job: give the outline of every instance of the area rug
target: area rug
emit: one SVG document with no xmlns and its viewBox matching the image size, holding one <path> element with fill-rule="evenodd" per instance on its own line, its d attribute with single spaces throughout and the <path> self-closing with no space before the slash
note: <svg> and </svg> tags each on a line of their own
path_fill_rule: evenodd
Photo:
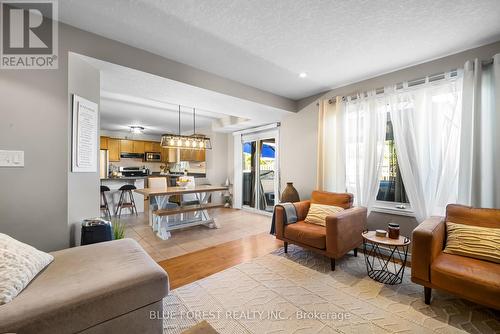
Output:
<svg viewBox="0 0 500 334">
<path fill-rule="evenodd" d="M 423 287 L 410 282 L 410 269 L 406 270 L 402 284 L 392 286 L 381 284 L 367 277 L 363 253 L 356 257 L 348 255 L 338 262 L 336 270 L 332 272 L 327 258 L 291 245 L 287 255 L 280 250 L 239 265 L 172 291 L 164 300 L 164 333 L 179 333 L 205 319 L 219 333 L 429 333 L 500 333 L 500 312 L 495 311 L 439 291 L 433 291 L 432 305 L 426 305 L 423 300 Z"/>
</svg>

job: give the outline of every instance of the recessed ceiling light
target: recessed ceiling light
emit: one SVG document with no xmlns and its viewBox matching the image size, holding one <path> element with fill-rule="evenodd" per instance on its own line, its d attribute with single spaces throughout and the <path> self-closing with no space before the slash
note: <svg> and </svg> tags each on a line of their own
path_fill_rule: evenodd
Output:
<svg viewBox="0 0 500 334">
<path fill-rule="evenodd" d="M 130 131 L 134 134 L 140 134 L 144 131 L 144 127 L 140 126 L 130 126 Z"/>
<path fill-rule="evenodd" d="M 307 73 L 303 72 L 302 71 L 299 75 L 300 78 L 306 78 L 307 77 Z"/>
</svg>

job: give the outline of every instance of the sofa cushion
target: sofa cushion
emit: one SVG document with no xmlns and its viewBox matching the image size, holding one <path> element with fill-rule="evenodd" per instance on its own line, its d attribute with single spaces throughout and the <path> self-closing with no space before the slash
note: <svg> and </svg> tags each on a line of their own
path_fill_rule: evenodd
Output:
<svg viewBox="0 0 500 334">
<path fill-rule="evenodd" d="M 71 333 L 81 331 L 112 318 L 120 316 L 160 300 L 168 293 L 168 279 L 164 270 L 153 261 L 137 242 L 131 239 L 124 239 L 67 249 L 51 253 L 54 257 L 53 263 L 37 277 L 10 303 L 0 306 L 0 332 L 53 333 Z"/>
<path fill-rule="evenodd" d="M 446 222 L 447 232 L 446 246 L 443 252 L 451 254 L 460 255 L 493 262 L 500 264 L 500 228 L 494 228 L 475 226 L 463 224 L 457 224 L 450 222 Z"/>
<path fill-rule="evenodd" d="M 53 256 L 47 253 L 40 251 L 29 245 L 21 242 L 5 234 L 0 232 L 0 305 L 10 302 L 15 297 L 27 286 L 32 279 L 50 263 L 53 261 Z"/>
<path fill-rule="evenodd" d="M 337 213 L 344 210 L 342 207 L 312 203 L 310 206 L 308 213 L 305 219 L 305 222 L 319 225 L 326 226 L 326 217 Z"/>
<path fill-rule="evenodd" d="M 326 249 L 326 228 L 318 225 L 306 223 L 304 221 L 300 221 L 291 225 L 286 225 L 284 233 L 285 238 L 296 241 L 303 244 L 320 249 Z"/>
<path fill-rule="evenodd" d="M 478 301 L 485 301 L 489 300 L 493 302 L 492 306 L 500 307 L 500 265 L 495 263 L 451 254 L 441 253 L 433 262 L 431 266 L 431 282 L 438 287 L 451 292 L 455 291 L 467 298 Z"/>
</svg>

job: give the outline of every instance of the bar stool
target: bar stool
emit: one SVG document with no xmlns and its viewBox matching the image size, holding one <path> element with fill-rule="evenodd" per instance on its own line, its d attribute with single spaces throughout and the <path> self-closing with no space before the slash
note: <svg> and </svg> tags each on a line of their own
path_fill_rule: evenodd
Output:
<svg viewBox="0 0 500 334">
<path fill-rule="evenodd" d="M 132 215 L 135 211 L 136 216 L 138 215 L 133 195 L 132 190 L 136 189 L 137 188 L 133 185 L 124 185 L 117 190 L 121 191 L 120 195 L 120 198 L 116 209 L 115 216 L 121 217 L 121 210 L 124 208 L 130 208 Z M 127 196 L 129 197 L 129 202 L 125 201 Z"/>
<path fill-rule="evenodd" d="M 111 220 L 111 215 L 106 197 L 105 192 L 110 191 L 110 188 L 106 186 L 102 186 L 101 184 L 100 189 L 101 197 L 100 210 L 105 212 L 106 216 L 110 218 Z"/>
</svg>

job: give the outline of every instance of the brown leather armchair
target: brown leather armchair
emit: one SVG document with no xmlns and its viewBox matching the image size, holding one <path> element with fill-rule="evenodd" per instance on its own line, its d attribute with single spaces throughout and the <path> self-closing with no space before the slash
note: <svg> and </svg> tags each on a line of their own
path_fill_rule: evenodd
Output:
<svg viewBox="0 0 500 334">
<path fill-rule="evenodd" d="M 335 271 L 335 259 L 338 259 L 351 250 L 354 250 L 354 255 L 357 256 L 357 248 L 362 242 L 362 233 L 366 225 L 367 213 L 367 209 L 362 207 L 353 207 L 353 195 L 346 193 L 335 193 L 319 191 L 313 191 L 312 195 L 310 200 L 293 203 L 296 209 L 298 221 L 296 223 L 287 225 L 283 224 L 283 207 L 276 206 L 276 237 L 284 242 L 284 249 L 286 254 L 288 243 L 292 243 L 327 256 L 331 259 L 331 269 Z M 308 212 L 311 203 L 315 203 L 343 207 L 345 210 L 326 218 L 326 226 L 322 226 L 304 222 Z"/>
<path fill-rule="evenodd" d="M 441 252 L 446 244 L 446 221 L 463 224 L 487 227 L 500 228 L 500 209 L 483 209 L 453 204 L 447 206 L 446 217 L 432 217 L 423 222 L 413 231 L 412 252 L 412 263 L 411 278 L 413 282 L 424 286 L 425 303 L 430 305 L 432 288 L 436 288 L 444 290 L 480 304 L 498 309 L 500 309 L 500 265 L 492 262 L 456 255 Z"/>
</svg>

